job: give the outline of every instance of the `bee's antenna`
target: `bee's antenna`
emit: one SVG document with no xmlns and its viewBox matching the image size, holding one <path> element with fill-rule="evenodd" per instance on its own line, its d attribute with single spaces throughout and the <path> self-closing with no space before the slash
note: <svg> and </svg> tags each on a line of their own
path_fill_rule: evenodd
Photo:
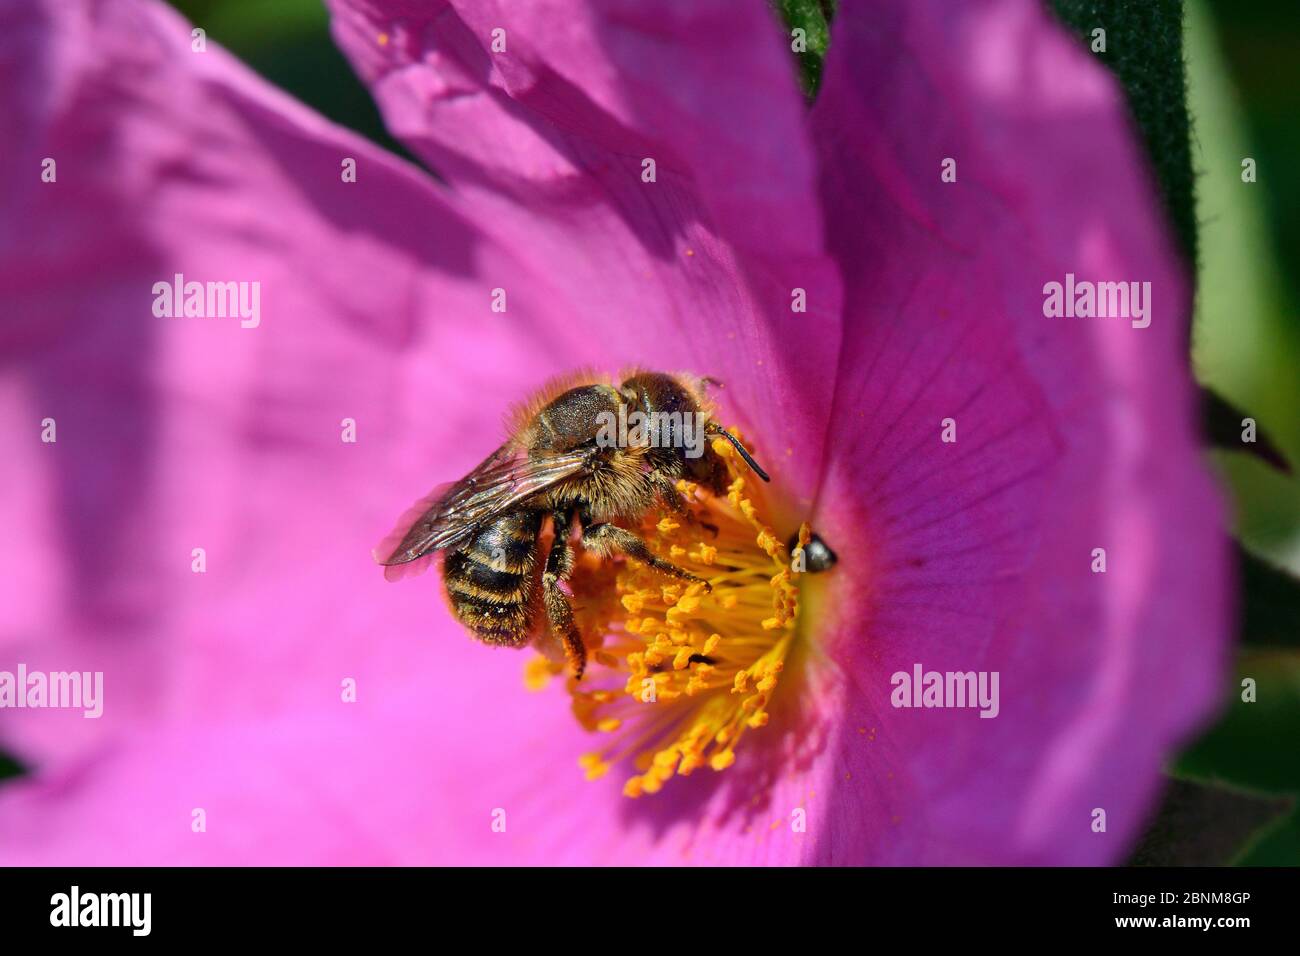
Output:
<svg viewBox="0 0 1300 956">
<path fill-rule="evenodd" d="M 733 435 L 714 422 L 710 422 L 705 431 L 724 437 L 736 450 L 753 471 L 765 482 L 770 482 L 770 477 L 758 464 L 739 440 Z"/>
</svg>

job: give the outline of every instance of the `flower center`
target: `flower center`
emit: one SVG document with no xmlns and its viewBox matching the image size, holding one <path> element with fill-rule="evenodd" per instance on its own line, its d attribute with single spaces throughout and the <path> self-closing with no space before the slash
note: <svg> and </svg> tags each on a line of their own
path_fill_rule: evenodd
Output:
<svg viewBox="0 0 1300 956">
<path fill-rule="evenodd" d="M 590 665 L 582 681 L 567 680 L 574 715 L 587 730 L 608 735 L 608 742 L 580 758 L 588 779 L 600 778 L 616 765 L 630 760 L 637 772 L 626 780 L 624 794 L 633 797 L 656 792 L 675 774 L 687 775 L 705 764 L 720 772 L 735 762 L 735 749 L 747 731 L 762 728 L 795 634 L 798 596 L 788 551 L 765 521 L 758 489 L 729 443 L 715 439 L 712 447 L 725 461 L 731 481 L 725 498 L 716 497 L 684 479 L 676 484 L 688 506 L 686 514 L 649 514 L 638 530 L 657 555 L 707 581 L 710 587 L 673 579 L 635 562 L 581 556 L 572 576 L 576 620 L 589 645 Z M 529 663 L 526 683 L 536 689 L 564 665 L 539 657 Z M 800 529 L 798 550 L 811 539 L 806 525 Z"/>
</svg>

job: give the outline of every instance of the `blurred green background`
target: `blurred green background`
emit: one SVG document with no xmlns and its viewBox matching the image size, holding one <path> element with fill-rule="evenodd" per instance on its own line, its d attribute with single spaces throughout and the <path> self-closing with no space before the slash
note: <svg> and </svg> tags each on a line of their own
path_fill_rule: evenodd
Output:
<svg viewBox="0 0 1300 956">
<path fill-rule="evenodd" d="M 1292 167 L 1300 153 L 1300 3 L 1295 0 L 1192 0 L 1186 4 L 1183 39 L 1195 196 L 1194 214 L 1198 280 L 1192 360 L 1197 379 L 1254 417 L 1291 462 L 1300 464 L 1300 181 Z M 1300 865 L 1300 812 L 1293 805 L 1300 788 L 1300 648 L 1293 633 L 1290 647 L 1242 647 L 1237 676 L 1225 690 L 1224 717 L 1170 768 L 1182 781 L 1228 786 L 1206 800 L 1191 784 L 1174 786 L 1133 862 L 1235 862 Z M 410 158 L 385 130 L 373 102 L 330 40 L 327 16 L 319 0 L 171 0 L 185 16 L 267 78 L 323 114 Z M 1236 533 L 1249 550 L 1300 573 L 1300 483 L 1250 456 L 1230 451 L 1209 452 L 1232 500 Z M 1094 17 L 1117 18 L 1179 8 L 1178 0 L 1149 0 L 1150 8 L 1125 0 L 1054 0 L 1055 8 L 1080 28 Z M 809 16 L 809 35 L 825 41 L 817 19 L 834 7 L 828 0 L 771 0 L 789 20 Z M 801 64 L 805 89 L 814 87 L 820 66 L 814 49 Z M 1241 703 L 1238 680 L 1246 675 L 1258 681 L 1258 703 Z M 1258 164 L 1255 184 L 1241 181 L 1242 159 L 1250 157 Z M 0 755 L 0 778 L 17 770 Z M 1137 103 L 1140 91 L 1129 77 L 1129 96 Z M 1170 218 L 1187 218 L 1176 208 Z"/>
<path fill-rule="evenodd" d="M 1300 187 L 1293 169 L 1300 147 L 1300 4 L 1293 0 L 1214 0 L 1187 4 L 1186 52 L 1201 255 L 1192 360 L 1199 379 L 1254 416 L 1297 468 L 1300 459 Z M 1175 770 L 1194 779 L 1227 782 L 1256 792 L 1296 797 L 1300 788 L 1300 635 L 1292 630 L 1290 647 L 1244 647 L 1238 658 L 1237 677 L 1258 681 L 1258 703 L 1241 703 L 1239 683 L 1226 690 L 1225 718 L 1184 755 Z M 1250 550 L 1300 573 L 1300 483 L 1246 455 L 1219 452 L 1214 455 L 1232 493 L 1238 535 Z M 1237 861 L 1261 865 L 1300 865 L 1300 808 L 1253 836 Z M 1253 185 L 1241 182 L 1241 162 L 1246 156 L 1256 160 L 1258 179 Z"/>
</svg>

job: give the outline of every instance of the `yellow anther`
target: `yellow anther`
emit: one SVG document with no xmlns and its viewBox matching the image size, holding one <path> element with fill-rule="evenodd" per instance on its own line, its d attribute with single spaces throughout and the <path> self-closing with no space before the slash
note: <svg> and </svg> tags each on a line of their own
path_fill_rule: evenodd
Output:
<svg viewBox="0 0 1300 956">
<path fill-rule="evenodd" d="M 559 673 L 563 666 L 544 657 L 539 656 L 533 658 L 526 663 L 524 678 L 525 687 L 530 691 L 539 691 L 548 686 L 552 678 Z"/>
<path fill-rule="evenodd" d="M 732 765 L 735 761 L 735 754 L 733 750 L 728 749 L 720 752 L 714 755 L 710 758 L 710 766 L 716 771 L 721 771 L 726 769 Z"/>
<path fill-rule="evenodd" d="M 606 746 L 582 759 L 581 766 L 589 778 L 599 776 L 617 764 L 634 768 L 622 791 L 631 798 L 656 793 L 673 775 L 688 775 L 705 764 L 719 771 L 732 765 L 746 733 L 758 731 L 769 723 L 767 707 L 795 634 L 799 575 L 791 573 L 783 538 L 763 520 L 762 486 L 750 482 L 748 468 L 728 442 L 715 438 L 711 445 L 729 471 L 726 496 L 714 496 L 691 481 L 676 482 L 690 516 L 660 511 L 632 530 L 640 535 L 658 556 L 708 583 L 669 579 L 641 561 L 579 558 L 572 581 L 577 621 L 592 647 L 586 677 L 569 685 L 575 718 L 588 730 L 609 734 Z M 529 679 L 540 683 L 555 664 L 530 664 Z"/>
<path fill-rule="evenodd" d="M 579 765 L 583 770 L 587 780 L 595 780 L 605 775 L 611 767 L 598 754 L 590 753 L 582 756 L 579 760 Z"/>
</svg>

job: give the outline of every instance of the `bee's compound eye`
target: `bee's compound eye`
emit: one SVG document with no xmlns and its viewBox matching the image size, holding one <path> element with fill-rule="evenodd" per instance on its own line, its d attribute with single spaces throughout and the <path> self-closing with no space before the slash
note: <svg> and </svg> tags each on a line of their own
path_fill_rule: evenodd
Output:
<svg viewBox="0 0 1300 956">
<path fill-rule="evenodd" d="M 838 562 L 838 556 L 814 531 L 809 542 L 804 549 L 806 572 L 815 573 L 826 571 L 833 567 Z M 787 544 L 787 550 L 793 552 L 798 543 L 798 533 L 791 536 Z"/>
</svg>

